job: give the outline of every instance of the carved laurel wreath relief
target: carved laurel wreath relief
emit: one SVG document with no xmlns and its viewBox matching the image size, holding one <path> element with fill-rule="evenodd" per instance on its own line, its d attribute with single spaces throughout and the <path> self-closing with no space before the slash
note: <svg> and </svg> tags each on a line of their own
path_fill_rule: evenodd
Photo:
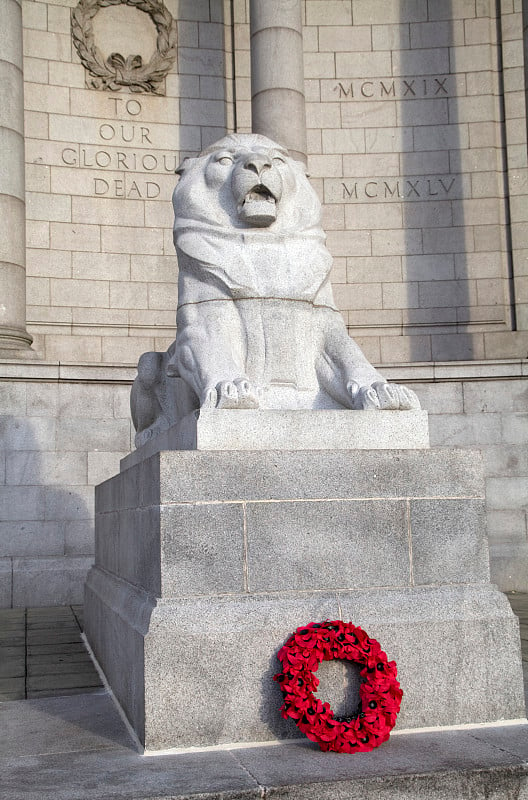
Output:
<svg viewBox="0 0 528 800">
<path fill-rule="evenodd" d="M 87 79 L 87 85 L 91 88 L 104 90 L 119 91 L 126 86 L 132 92 L 160 93 L 160 85 L 171 68 L 177 56 L 176 45 L 177 35 L 175 22 L 161 0 L 81 0 L 72 11 L 71 22 L 72 38 L 82 63 L 92 77 Z M 148 14 L 157 29 L 157 47 L 147 64 L 140 55 L 129 55 L 125 57 L 120 53 L 114 52 L 106 59 L 95 43 L 92 20 L 100 8 L 120 5 L 130 6 Z"/>
</svg>

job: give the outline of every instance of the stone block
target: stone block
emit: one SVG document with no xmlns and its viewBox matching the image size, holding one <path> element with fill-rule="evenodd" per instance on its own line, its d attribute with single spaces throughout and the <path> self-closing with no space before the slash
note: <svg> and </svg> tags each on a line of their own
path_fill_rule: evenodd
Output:
<svg viewBox="0 0 528 800">
<path fill-rule="evenodd" d="M 431 124 L 446 125 L 449 121 L 447 100 L 442 99 L 415 99 L 411 100 L 403 100 L 397 107 L 397 121 L 399 125 L 406 126 L 430 126 Z"/>
<path fill-rule="evenodd" d="M 95 305 L 104 306 L 109 306 L 109 285 L 107 281 L 80 280 L 60 279 L 51 279 L 51 301 L 54 305 L 75 306 L 82 306 L 91 307 Z"/>
<path fill-rule="evenodd" d="M 144 211 L 144 201 L 128 199 L 125 205 L 121 200 L 116 200 L 101 198 L 72 197 L 72 205 L 71 218 L 74 223 L 89 219 L 91 223 L 98 224 L 132 226 L 145 226 Z"/>
<path fill-rule="evenodd" d="M 467 413 L 512 412 L 528 412 L 528 384 L 525 380 L 516 381 L 496 380 L 498 381 L 473 383 L 469 382 L 464 383 L 464 409 Z M 520 418 L 520 424 L 515 434 L 522 435 L 523 422 L 526 422 L 526 416 Z M 528 429 L 524 438 L 528 438 Z"/>
<path fill-rule="evenodd" d="M 389 229 L 386 231 L 372 231 L 372 255 L 414 255 L 422 252 L 422 242 L 421 231 L 418 229 L 411 229 L 407 230 L 399 228 L 400 229 Z"/>
<path fill-rule="evenodd" d="M 27 417 L 6 415 L 0 417 L 0 432 L 3 448 L 12 451 L 36 451 L 41 449 L 51 451 L 55 450 L 55 435 L 56 423 L 54 419 L 43 417 Z"/>
<path fill-rule="evenodd" d="M 488 447 L 483 450 L 485 472 L 486 476 L 506 477 L 505 476 L 519 477 L 528 474 L 528 452 L 525 442 L 521 441 L 526 437 L 526 426 L 522 426 L 522 419 L 519 428 L 519 436 L 518 440 L 514 442 L 515 435 L 512 436 L 512 443 L 508 442 L 494 447 Z"/>
<path fill-rule="evenodd" d="M 50 181 L 49 170 L 45 164 L 32 164 L 30 165 L 26 165 L 25 169 L 27 190 L 31 191 L 50 192 Z M 13 132 L 8 132 L 3 134 L 5 137 L 13 139 L 17 135 Z M 15 167 L 11 180 L 16 179 L 16 169 Z"/>
<path fill-rule="evenodd" d="M 429 20 L 462 19 L 475 18 L 475 3 L 471 0 L 453 0 L 450 9 L 446 7 L 442 0 L 432 0 L 429 12 Z"/>
<path fill-rule="evenodd" d="M 328 25 L 326 23 L 319 26 L 318 37 L 318 48 L 320 52 L 327 51 L 333 52 L 342 51 L 348 52 L 369 51 L 371 48 L 371 29 L 367 26 L 355 25 L 351 26 L 337 25 L 338 26 Z M 386 47 L 374 47 L 374 49 L 391 49 Z"/>
<path fill-rule="evenodd" d="M 360 129 L 349 130 L 329 129 L 322 130 L 322 147 L 324 153 L 337 153 L 341 154 L 348 153 L 363 153 L 365 150 L 365 141 L 364 132 Z"/>
<path fill-rule="evenodd" d="M 57 448 L 61 449 L 67 449 L 71 451 L 84 451 L 94 449 L 109 451 L 116 451 L 121 450 L 126 451 L 130 449 L 130 424 L 129 420 L 99 419 L 94 423 L 93 419 L 63 418 L 58 425 L 57 434 Z"/>
<path fill-rule="evenodd" d="M 347 279 L 349 283 L 354 284 L 373 282 L 377 282 L 381 283 L 385 280 L 395 282 L 401 281 L 402 277 L 402 259 L 398 256 L 378 256 L 376 257 L 352 257 L 347 260 Z"/>
<path fill-rule="evenodd" d="M 434 497 L 484 497 L 484 489 L 480 455 L 476 450 L 431 450 L 394 451 L 390 453 L 382 451 L 323 451 L 318 453 L 265 451 L 248 453 L 232 451 L 204 452 L 165 452 L 148 460 L 133 458 L 134 453 L 122 462 L 122 474 L 97 488 L 101 502 L 100 511 L 111 510 L 117 500 L 111 495 L 119 486 L 128 487 L 128 504 L 121 492 L 117 495 L 124 504 L 118 507 L 134 507 L 139 497 L 141 504 L 185 502 L 238 501 L 305 499 L 430 497 L 434 486 Z M 139 465 L 132 473 L 129 469 L 135 462 Z"/>
<path fill-rule="evenodd" d="M 361 203 L 345 207 L 345 216 L 347 229 L 357 229 L 362 230 L 370 228 L 371 230 L 390 229 L 394 229 L 402 224 L 402 209 L 400 203 L 379 203 L 373 204 Z"/>
<path fill-rule="evenodd" d="M 406 153 L 414 149 L 413 140 L 413 128 L 409 127 L 392 127 L 386 126 L 383 128 L 374 128 L 365 130 L 365 142 L 366 152 L 373 153 L 379 152 L 384 153 L 389 152 Z"/>
<path fill-rule="evenodd" d="M 457 150 L 465 150 L 469 145 L 469 134 L 467 126 L 459 124 L 447 124 L 449 125 L 427 126 L 428 125 L 418 127 L 414 132 L 414 150 L 419 151 Z"/>
<path fill-rule="evenodd" d="M 461 226 L 459 227 L 450 227 L 448 238 L 444 229 L 430 228 L 423 229 L 423 253 L 428 254 L 453 253 L 464 253 L 469 249 L 473 249 L 473 240 L 472 229 Z M 442 360 L 450 360 L 448 359 L 439 359 Z"/>
<path fill-rule="evenodd" d="M 437 280 L 441 281 L 454 279 L 455 275 L 455 258 L 453 254 L 446 253 L 439 255 L 419 255 L 415 256 L 407 255 L 404 261 L 404 272 L 407 280 L 414 281 L 422 280 L 431 281 Z"/>
<path fill-rule="evenodd" d="M 24 31 L 23 43 L 24 51 L 24 55 L 45 59 L 52 61 L 59 61 L 67 62 L 71 60 L 71 36 L 69 35 L 29 28 Z"/>
<path fill-rule="evenodd" d="M 469 334 L 461 334 L 453 335 L 452 333 L 445 335 L 440 334 L 434 337 L 432 342 L 433 350 L 433 360 L 440 361 L 463 360 L 476 360 L 484 358 L 484 335 L 479 333 Z"/>
<path fill-rule="evenodd" d="M 523 476 L 519 477 L 491 477 L 486 480 L 486 493 L 488 506 L 493 509 L 516 509 L 521 506 L 525 507 L 528 503 L 528 476 Z"/>
<path fill-rule="evenodd" d="M 431 442 L 434 447 L 456 446 L 454 447 L 477 446 L 499 444 L 502 440 L 500 414 L 440 414 L 431 419 Z"/>
<path fill-rule="evenodd" d="M 394 50 L 407 49 L 410 47 L 409 34 L 409 25 L 403 24 L 390 24 L 388 25 L 383 24 L 372 26 L 372 48 L 374 51 L 383 50 Z M 360 50 L 366 48 L 356 48 Z"/>
<path fill-rule="evenodd" d="M 200 506 L 178 505 L 163 507 L 161 511 L 161 548 L 162 592 L 164 596 L 171 596 L 219 593 L 239 593 L 245 589 L 243 556 L 244 552 L 244 528 L 246 524 L 244 510 L 241 504 L 222 503 Z M 140 529 L 136 535 L 142 535 Z"/>
<path fill-rule="evenodd" d="M 34 112 L 28 111 L 24 113 L 24 126 L 26 138 L 26 143 L 31 136 L 37 138 L 41 137 L 48 138 L 48 114 L 40 112 Z M 32 168 L 28 171 L 31 172 Z"/>
<path fill-rule="evenodd" d="M 55 558 L 13 558 L 13 607 L 30 606 L 50 606 L 76 604 L 82 603 L 83 597 L 83 581 L 93 561 L 92 557 Z"/>
<path fill-rule="evenodd" d="M 148 229 L 128 227 L 106 226 L 101 228 L 101 244 L 103 252 L 114 252 L 123 253 L 163 255 L 163 235 L 161 229 Z"/>
<path fill-rule="evenodd" d="M 51 244 L 54 249 L 65 250 L 70 250 L 99 251 L 101 238 L 100 233 L 100 227 L 96 225 L 75 223 L 50 222 L 50 230 Z"/>
<path fill-rule="evenodd" d="M 379 24 L 417 22 L 427 19 L 427 9 L 423 8 L 419 0 L 407 0 L 405 4 L 401 7 L 392 3 L 388 4 L 382 0 L 354 0 L 354 24 L 371 24 L 375 25 Z"/>
<path fill-rule="evenodd" d="M 224 66 L 224 55 L 221 50 L 213 49 L 200 49 L 196 48 L 180 47 L 178 55 L 178 68 L 180 73 L 184 75 L 188 74 L 193 75 L 209 75 L 214 76 L 222 73 Z M 187 121 L 184 113 L 182 112 L 181 122 L 185 124 Z"/>
<path fill-rule="evenodd" d="M 0 413 L 3 415 L 11 414 L 16 415 L 25 415 L 26 409 L 26 401 L 27 391 L 25 383 L 14 383 L 2 382 L 0 385 Z"/>
<path fill-rule="evenodd" d="M 412 48 L 418 49 L 446 47 L 451 44 L 451 33 L 449 21 L 443 21 L 412 23 L 410 26 L 410 39 Z"/>
<path fill-rule="evenodd" d="M 472 583 L 489 581 L 489 560 L 485 529 L 484 501 L 480 500 L 444 500 L 440 502 L 432 500 L 412 500 L 410 506 L 410 527 L 412 542 L 412 558 L 413 580 L 416 585 L 436 583 Z"/>
<path fill-rule="evenodd" d="M 58 114 L 70 114 L 69 88 L 60 86 L 46 86 L 39 83 L 32 83 L 26 82 L 24 89 L 24 104 L 28 111 L 40 111 L 44 112 L 51 111 Z"/>
<path fill-rule="evenodd" d="M 382 284 L 370 283 L 363 285 L 351 285 L 347 284 L 341 285 L 337 284 L 333 286 L 335 300 L 338 307 L 342 309 L 354 309 L 354 311 L 361 309 L 377 309 L 382 307 Z"/>
<path fill-rule="evenodd" d="M 96 485 L 108 479 L 118 471 L 120 459 L 126 455 L 126 451 L 101 451 L 98 450 L 87 453 L 87 482 L 91 485 Z"/>
<path fill-rule="evenodd" d="M 350 3 L 346 0 L 307 0 L 306 7 L 306 25 L 336 26 L 351 25 L 352 21 Z"/>
<path fill-rule="evenodd" d="M 152 256 L 142 255 L 142 256 L 130 255 L 130 277 L 132 281 L 163 282 L 167 282 L 174 281 L 176 276 L 176 265 L 174 256 Z"/>
<path fill-rule="evenodd" d="M 514 510 L 488 510 L 486 517 L 490 548 L 494 548 L 500 556 L 501 548 L 505 545 L 518 545 L 525 547 L 528 533 L 527 522 L 527 515 L 525 509 L 518 509 Z"/>
<path fill-rule="evenodd" d="M 63 523 L 64 529 L 64 554 L 66 557 L 73 556 L 89 556 L 93 559 L 94 549 L 94 528 L 93 519 L 85 519 L 81 520 L 68 520 Z"/>
<path fill-rule="evenodd" d="M 0 557 L 20 557 L 61 556 L 64 552 L 64 527 L 61 522 L 53 521 L 45 521 L 41 519 L 37 521 L 24 520 L 5 522 L 0 522 Z"/>
<path fill-rule="evenodd" d="M 429 361 L 431 357 L 431 349 L 430 336 L 413 335 L 412 337 L 392 336 L 385 335 L 381 340 L 381 350 L 382 362 L 386 364 L 395 364 L 413 361 Z"/>
<path fill-rule="evenodd" d="M 444 413 L 459 414 L 463 412 L 463 392 L 461 383 L 445 383 L 439 382 L 430 384 L 415 384 L 413 388 L 418 395 L 423 407 L 428 409 L 431 416 Z"/>
<path fill-rule="evenodd" d="M 418 284 L 410 282 L 406 283 L 403 282 L 393 283 L 388 282 L 383 284 L 382 288 L 383 294 L 383 304 L 384 308 L 403 308 L 405 309 L 419 306 L 418 297 Z"/>
<path fill-rule="evenodd" d="M 411 51 L 399 48 L 392 54 L 393 64 L 393 69 L 392 74 L 396 76 L 431 75 L 442 75 L 449 72 L 449 49 L 444 47 L 436 48 L 431 46 L 426 49 L 420 49 Z"/>
<path fill-rule="evenodd" d="M 249 503 L 246 509 L 249 590 L 253 592 L 294 591 L 317 591 L 323 589 L 346 589 L 385 585 L 397 586 L 408 585 L 410 571 L 406 509 L 405 502 L 393 500 L 375 501 L 340 501 L 326 502 L 281 502 Z"/>
<path fill-rule="evenodd" d="M 47 29 L 52 32 L 61 33 L 69 35 L 71 30 L 71 13 L 67 7 L 63 7 L 54 5 L 47 9 L 48 13 L 47 25 Z"/>
<path fill-rule="evenodd" d="M 459 123 L 469 122 L 486 122 L 490 120 L 498 121 L 498 111 L 495 106 L 495 99 L 493 95 L 476 96 L 461 98 L 452 98 L 448 99 L 449 111 L 450 115 L 456 113 Z"/>
<path fill-rule="evenodd" d="M 12 562 L 11 558 L 0 558 L 0 608 L 11 608 L 12 604 Z"/>
<path fill-rule="evenodd" d="M 439 174 L 450 172 L 449 159 L 449 153 L 445 151 L 423 151 L 414 153 L 408 153 L 401 155 L 400 160 L 402 164 L 402 172 L 407 175 L 429 175 L 434 173 Z"/>
<path fill-rule="evenodd" d="M 57 520 L 90 519 L 93 515 L 93 492 L 91 487 L 75 485 L 71 487 L 66 484 L 62 484 L 60 488 L 54 489 L 47 486 L 45 490 L 45 499 L 44 518 L 48 520 Z"/>
<path fill-rule="evenodd" d="M 82 362 L 80 363 L 92 362 L 96 363 L 101 361 L 102 357 L 101 350 L 101 337 L 93 336 L 86 337 L 83 330 L 83 335 L 75 335 L 69 336 L 63 333 L 59 335 L 46 335 L 44 344 L 45 356 L 48 361 L 60 361 L 68 363 Z"/>
<path fill-rule="evenodd" d="M 358 127 L 362 128 L 395 127 L 397 124 L 397 113 L 396 104 L 383 101 L 376 102 L 366 102 L 358 104 L 342 104 L 341 112 L 342 124 L 342 128 L 354 128 Z M 387 73 L 376 71 L 375 74 L 385 74 Z"/>
<path fill-rule="evenodd" d="M 169 117 L 176 125 L 179 120 L 178 100 L 171 98 L 164 98 L 162 102 L 158 97 L 146 94 L 141 98 L 141 112 L 138 111 L 137 101 L 132 98 L 110 97 L 105 93 L 94 92 L 85 87 L 81 89 L 71 88 L 70 92 L 71 100 L 71 117 L 94 117 L 101 125 L 101 118 L 109 119 L 109 126 L 114 127 L 117 133 L 115 140 L 111 132 L 107 127 L 103 135 L 99 137 L 99 146 L 102 139 L 108 142 L 128 144 L 133 136 L 137 136 L 136 144 L 147 143 L 151 144 L 155 140 L 149 136 L 150 126 L 156 123 L 165 123 Z M 84 141 L 75 137 L 73 141 Z M 141 121 L 137 119 L 139 112 Z M 125 134 L 119 139 L 120 133 Z M 120 119 L 124 124 L 120 125 Z"/>
<path fill-rule="evenodd" d="M 324 128 L 335 129 L 341 129 L 341 108 L 339 103 L 312 103 L 306 102 L 306 109 L 307 128 L 326 129 Z"/>
<path fill-rule="evenodd" d="M 429 228 L 434 226 L 441 227 L 451 227 L 453 219 L 452 214 L 452 201 L 447 201 L 433 202 L 427 201 L 410 203 L 403 205 L 403 223 L 405 228 Z"/>
<path fill-rule="evenodd" d="M 6 482 L 9 485 L 69 484 L 73 485 L 78 484 L 85 485 L 87 481 L 87 474 L 86 453 L 80 453 L 33 451 L 23 451 L 19 452 L 11 452 L 7 461 Z"/>
</svg>

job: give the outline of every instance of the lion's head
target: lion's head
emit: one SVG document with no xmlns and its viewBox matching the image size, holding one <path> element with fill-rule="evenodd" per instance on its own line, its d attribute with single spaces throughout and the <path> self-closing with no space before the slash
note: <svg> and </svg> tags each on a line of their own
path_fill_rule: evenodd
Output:
<svg viewBox="0 0 528 800">
<path fill-rule="evenodd" d="M 181 177 L 173 195 L 175 218 L 175 231 L 192 223 L 200 223 L 210 227 L 239 229 L 268 229 L 274 233 L 297 233 L 319 227 L 321 210 L 319 199 L 308 181 L 303 163 L 291 159 L 286 150 L 266 137 L 256 134 L 230 134 L 203 150 L 198 157 L 186 159 L 177 171 Z"/>
</svg>

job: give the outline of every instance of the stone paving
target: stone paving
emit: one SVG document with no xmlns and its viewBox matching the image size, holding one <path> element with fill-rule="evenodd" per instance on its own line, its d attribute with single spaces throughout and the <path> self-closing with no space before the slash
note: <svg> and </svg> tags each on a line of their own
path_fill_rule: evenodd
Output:
<svg viewBox="0 0 528 800">
<path fill-rule="evenodd" d="M 82 606 L 64 606 L 47 608 L 9 609 L 0 610 L 0 701 L 16 700 L 85 693 L 101 688 L 101 681 L 81 638 L 82 626 Z"/>
</svg>

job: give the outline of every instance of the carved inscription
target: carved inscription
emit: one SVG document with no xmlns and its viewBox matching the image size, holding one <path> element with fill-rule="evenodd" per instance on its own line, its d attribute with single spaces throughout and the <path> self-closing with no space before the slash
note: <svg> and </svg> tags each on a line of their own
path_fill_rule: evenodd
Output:
<svg viewBox="0 0 528 800">
<path fill-rule="evenodd" d="M 366 179 L 347 178 L 339 180 L 331 179 L 325 181 L 325 201 L 330 203 L 355 202 L 387 202 L 394 201 L 398 202 L 411 201 L 446 200 L 460 197 L 460 175 L 443 175 L 439 176 L 382 177 Z"/>
<path fill-rule="evenodd" d="M 155 145 L 153 134 L 150 127 L 141 123 L 138 118 L 142 111 L 142 104 L 137 100 L 112 97 L 108 99 L 116 115 L 125 113 L 134 119 L 128 121 L 101 121 L 98 127 L 98 136 L 101 141 L 101 145 L 66 144 L 60 154 L 61 163 L 69 167 L 106 170 L 110 172 L 139 173 L 153 173 L 149 178 L 142 178 L 136 174 L 131 178 L 98 175 L 93 178 L 93 194 L 98 197 L 102 196 L 127 199 L 155 199 L 160 196 L 161 186 L 154 173 L 174 174 L 179 162 L 176 153 L 147 149 L 148 145 Z M 124 145 L 134 145 L 141 149 L 130 149 Z"/>
<path fill-rule="evenodd" d="M 450 76 L 426 76 L 428 77 L 374 79 L 370 80 L 360 79 L 343 80 L 335 83 L 332 87 L 332 91 L 337 95 L 337 99 L 344 101 L 349 100 L 381 100 L 437 98 L 444 98 L 451 95 L 450 86 Z"/>
</svg>

